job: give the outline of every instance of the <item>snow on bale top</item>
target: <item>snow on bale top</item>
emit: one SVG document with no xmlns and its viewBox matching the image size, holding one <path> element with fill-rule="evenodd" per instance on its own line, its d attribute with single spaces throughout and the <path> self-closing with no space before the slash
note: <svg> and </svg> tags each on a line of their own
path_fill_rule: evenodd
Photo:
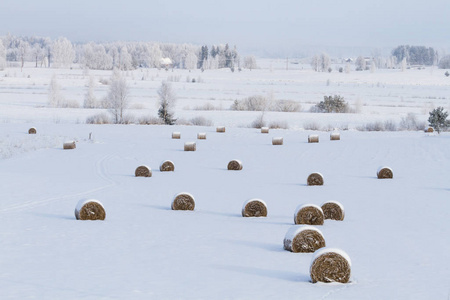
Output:
<svg viewBox="0 0 450 300">
<path fill-rule="evenodd" d="M 75 216 L 77 220 L 104 220 L 106 216 L 105 210 L 103 206 L 98 200 L 92 199 L 81 199 L 77 204 L 75 210 Z"/>
<path fill-rule="evenodd" d="M 392 169 L 386 166 L 380 166 L 377 171 L 377 175 L 378 179 L 392 179 L 393 177 L 393 173 Z"/>
<path fill-rule="evenodd" d="M 350 279 L 351 273 L 351 261 L 349 256 L 343 250 L 335 248 L 330 248 L 326 247 L 319 250 L 315 252 L 312 258 L 310 265 L 310 272 L 311 278 L 313 283 L 320 282 L 333 282 L 348 283 Z"/>
<path fill-rule="evenodd" d="M 174 171 L 175 167 L 173 162 L 169 160 L 164 160 L 166 161 L 161 162 L 160 166 L 160 170 L 161 172 Z"/>
<path fill-rule="evenodd" d="M 344 220 L 345 214 L 344 207 L 340 202 L 334 201 L 325 201 L 321 206 L 322 209 L 324 214 L 325 219 L 339 220 L 340 221 Z"/>
<path fill-rule="evenodd" d="M 300 252 L 302 253 L 315 252 L 316 250 L 326 246 L 324 237 L 321 231 L 316 228 L 312 226 L 306 225 L 295 225 L 290 228 L 286 234 L 283 242 L 284 244 L 284 249 L 296 253 Z"/>
<path fill-rule="evenodd" d="M 238 171 L 243 169 L 243 166 L 241 161 L 236 159 L 231 160 L 228 164 L 227 167 L 228 170 L 236 170 Z"/>
<path fill-rule="evenodd" d="M 268 212 L 266 203 L 263 200 L 255 198 L 254 199 L 250 199 L 245 202 L 244 203 L 242 209 L 242 216 L 245 217 L 266 217 Z"/>
<path fill-rule="evenodd" d="M 171 206 L 172 210 L 194 210 L 195 206 L 195 202 L 194 198 L 192 194 L 186 192 L 182 192 L 175 195 Z"/>
<path fill-rule="evenodd" d="M 299 205 L 296 209 L 294 216 L 294 223 L 296 224 L 319 225 L 323 225 L 324 221 L 324 215 L 321 207 L 318 206 L 313 204 L 305 204 L 303 205 Z"/>
<path fill-rule="evenodd" d="M 151 168 L 145 165 L 140 165 L 142 166 L 138 166 L 135 171 L 135 176 L 138 177 L 150 177 L 152 176 L 152 172 Z"/>
<path fill-rule="evenodd" d="M 308 186 L 323 185 L 324 183 L 324 179 L 322 174 L 318 172 L 314 172 L 309 175 L 307 179 L 307 184 Z"/>
</svg>

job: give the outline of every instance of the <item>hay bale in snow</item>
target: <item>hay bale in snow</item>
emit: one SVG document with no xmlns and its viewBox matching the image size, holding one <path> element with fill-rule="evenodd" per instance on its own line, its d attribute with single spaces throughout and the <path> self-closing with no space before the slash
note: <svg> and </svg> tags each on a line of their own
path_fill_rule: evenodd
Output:
<svg viewBox="0 0 450 300">
<path fill-rule="evenodd" d="M 228 164 L 227 169 L 230 170 L 242 170 L 243 166 L 241 162 L 242 161 L 236 160 L 231 160 Z"/>
<path fill-rule="evenodd" d="M 175 167 L 174 168 L 174 164 L 173 162 L 169 160 L 167 160 L 163 161 L 160 165 L 160 170 L 161 172 L 165 172 L 174 171 Z"/>
<path fill-rule="evenodd" d="M 296 253 L 310 253 L 314 252 L 318 249 L 322 248 L 326 246 L 324 238 L 320 230 L 312 226 L 305 225 L 301 226 L 292 226 L 286 234 L 284 241 L 284 249 Z"/>
<path fill-rule="evenodd" d="M 428 127 L 425 131 L 425 132 L 432 133 L 434 132 L 434 129 L 432 127 Z"/>
<path fill-rule="evenodd" d="M 184 145 L 184 151 L 196 151 L 196 143 L 194 142 L 186 142 Z"/>
<path fill-rule="evenodd" d="M 308 143 L 319 143 L 319 136 L 314 134 L 312 134 L 308 136 Z"/>
<path fill-rule="evenodd" d="M 76 145 L 75 141 L 66 141 L 68 142 L 64 142 L 63 147 L 63 149 L 75 149 L 76 147 Z"/>
<path fill-rule="evenodd" d="M 151 168 L 145 165 L 140 165 L 142 166 L 137 167 L 135 171 L 135 176 L 138 177 L 151 177 L 152 175 L 152 173 Z"/>
<path fill-rule="evenodd" d="M 206 139 L 206 133 L 198 133 L 197 135 L 197 139 Z"/>
<path fill-rule="evenodd" d="M 294 223 L 296 224 L 315 225 L 323 225 L 324 221 L 324 215 L 322 210 L 319 206 L 311 204 L 305 204 L 307 205 L 302 205 L 298 206 L 295 212 L 294 217 Z"/>
<path fill-rule="evenodd" d="M 180 139 L 181 137 L 181 133 L 179 132 L 172 132 L 172 139 Z"/>
<path fill-rule="evenodd" d="M 321 206 L 325 219 L 328 219 L 342 221 L 344 220 L 345 214 L 344 208 L 342 204 L 336 201 L 328 201 L 324 203 Z"/>
<path fill-rule="evenodd" d="M 195 203 L 194 198 L 191 194 L 187 193 L 182 193 L 176 194 L 172 202 L 171 206 L 172 210 L 194 210 L 195 206 Z"/>
<path fill-rule="evenodd" d="M 30 134 L 36 134 L 37 132 L 35 127 L 31 127 L 28 132 Z"/>
<path fill-rule="evenodd" d="M 393 177 L 393 170 L 388 167 L 380 167 L 377 171 L 377 175 L 378 179 L 392 179 Z"/>
<path fill-rule="evenodd" d="M 272 144 L 275 145 L 283 145 L 283 137 L 274 137 L 272 140 Z"/>
<path fill-rule="evenodd" d="M 340 140 L 340 133 L 338 132 L 332 132 L 330 135 L 330 140 Z"/>
<path fill-rule="evenodd" d="M 216 127 L 216 132 L 223 133 L 225 132 L 225 126 L 220 126 Z"/>
<path fill-rule="evenodd" d="M 322 174 L 317 172 L 310 174 L 307 179 L 307 185 L 311 186 L 318 185 L 322 185 L 324 184 L 324 180 Z"/>
<path fill-rule="evenodd" d="M 250 199 L 244 203 L 242 210 L 242 216 L 245 217 L 266 217 L 267 215 L 267 208 L 266 204 L 263 200 L 259 199 Z"/>
<path fill-rule="evenodd" d="M 261 133 L 269 133 L 269 127 L 261 127 Z"/>
<path fill-rule="evenodd" d="M 348 283 L 350 279 L 351 273 L 351 261 L 348 255 L 343 251 L 339 249 L 328 248 L 324 248 L 315 252 L 311 261 L 310 269 L 310 273 L 311 279 L 313 283 L 319 282 L 323 282 L 327 283 L 331 282 Z"/>
<path fill-rule="evenodd" d="M 105 210 L 103 206 L 98 200 L 90 199 L 86 200 L 82 199 L 77 204 L 75 210 L 75 216 L 77 220 L 104 220 L 106 216 L 106 214 Z"/>
</svg>

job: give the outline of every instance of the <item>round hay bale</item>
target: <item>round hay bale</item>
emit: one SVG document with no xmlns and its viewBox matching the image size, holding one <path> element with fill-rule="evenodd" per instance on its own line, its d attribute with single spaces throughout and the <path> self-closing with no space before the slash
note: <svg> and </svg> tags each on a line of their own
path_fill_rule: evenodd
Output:
<svg viewBox="0 0 450 300">
<path fill-rule="evenodd" d="M 432 127 L 428 127 L 425 131 L 425 132 L 432 133 L 434 132 L 434 129 Z"/>
<path fill-rule="evenodd" d="M 230 170 L 241 170 L 243 169 L 243 165 L 242 165 L 241 161 L 237 160 L 231 160 L 228 164 L 227 169 Z"/>
<path fill-rule="evenodd" d="M 332 132 L 330 135 L 330 140 L 340 140 L 340 133 L 338 132 Z"/>
<path fill-rule="evenodd" d="M 195 203 L 194 198 L 191 194 L 187 193 L 182 193 L 176 194 L 172 202 L 171 206 L 172 210 L 194 210 L 195 207 Z"/>
<path fill-rule="evenodd" d="M 261 133 L 269 133 L 269 127 L 261 127 Z"/>
<path fill-rule="evenodd" d="M 74 141 L 66 141 L 68 142 L 64 142 L 63 145 L 63 149 L 75 149 L 76 147 L 76 142 Z"/>
<path fill-rule="evenodd" d="M 167 160 L 163 161 L 160 165 L 160 170 L 161 172 L 165 172 L 174 171 L 175 167 L 174 168 L 174 164 L 173 162 L 169 160 Z"/>
<path fill-rule="evenodd" d="M 225 131 L 225 126 L 220 126 L 216 127 L 216 132 L 224 133 Z"/>
<path fill-rule="evenodd" d="M 320 230 L 316 229 L 315 227 L 306 225 L 300 226 L 292 226 L 286 234 L 284 241 L 284 249 L 296 253 L 311 253 L 317 250 L 326 246 L 325 240 Z"/>
<path fill-rule="evenodd" d="M 311 204 L 305 204 L 307 205 L 302 205 L 298 206 L 295 212 L 294 217 L 294 222 L 295 224 L 318 225 L 323 225 L 324 221 L 324 215 L 322 210 L 319 206 Z"/>
<path fill-rule="evenodd" d="M 77 203 L 75 210 L 75 216 L 77 220 L 104 220 L 106 216 L 106 214 L 105 210 L 103 206 L 98 200 L 90 199 L 85 200 L 84 198 Z"/>
<path fill-rule="evenodd" d="M 250 199 L 244 203 L 242 210 L 242 216 L 245 217 L 266 217 L 267 215 L 267 208 L 266 204 L 263 200 L 259 199 Z"/>
<path fill-rule="evenodd" d="M 319 136 L 314 134 L 312 134 L 308 136 L 308 143 L 319 143 Z"/>
<path fill-rule="evenodd" d="M 179 132 L 172 132 L 172 139 L 180 139 L 181 137 L 181 133 Z"/>
<path fill-rule="evenodd" d="M 196 151 L 196 143 L 194 142 L 186 142 L 184 145 L 184 151 Z"/>
<path fill-rule="evenodd" d="M 30 134 L 36 134 L 37 132 L 35 127 L 31 127 L 28 132 Z"/>
<path fill-rule="evenodd" d="M 198 133 L 197 135 L 197 139 L 206 139 L 206 133 Z"/>
<path fill-rule="evenodd" d="M 336 201 L 328 201 L 324 203 L 321 206 L 325 219 L 329 219 L 333 220 L 342 221 L 344 220 L 345 214 L 344 208 L 342 204 Z"/>
<path fill-rule="evenodd" d="M 135 176 L 138 177 L 151 177 L 152 175 L 152 173 L 151 168 L 145 165 L 140 165 L 142 166 L 137 167 L 135 171 Z"/>
<path fill-rule="evenodd" d="M 392 179 L 393 177 L 393 172 L 391 168 L 387 167 L 380 167 L 377 171 L 377 175 L 378 179 Z"/>
<path fill-rule="evenodd" d="M 317 172 L 310 174 L 307 179 L 307 185 L 309 186 L 322 185 L 324 184 L 324 180 L 322 174 Z"/>
<path fill-rule="evenodd" d="M 339 249 L 328 248 L 324 248 L 315 252 L 311 261 L 310 269 L 310 273 L 311 279 L 313 283 L 319 282 L 323 282 L 327 283 L 331 282 L 348 283 L 350 279 L 351 273 L 351 261 L 348 255 L 343 251 Z"/>
<path fill-rule="evenodd" d="M 274 137 L 272 140 L 272 144 L 275 145 L 283 145 L 283 137 Z"/>
</svg>

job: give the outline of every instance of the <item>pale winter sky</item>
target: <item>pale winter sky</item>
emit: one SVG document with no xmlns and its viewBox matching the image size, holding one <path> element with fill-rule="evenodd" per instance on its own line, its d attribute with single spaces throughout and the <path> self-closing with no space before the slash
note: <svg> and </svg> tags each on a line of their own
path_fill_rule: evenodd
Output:
<svg viewBox="0 0 450 300">
<path fill-rule="evenodd" d="M 53 0 L 0 0 L 0 34 L 48 36 L 54 38 L 65 36 L 73 42 L 102 41 L 153 41 L 201 44 L 229 44 L 248 51 L 267 49 L 271 52 L 287 52 L 314 46 L 345 47 L 394 47 L 401 44 L 421 45 L 446 48 L 450 47 L 450 0 L 411 1 L 401 0 L 265 0 L 245 1 L 231 0 L 225 1 L 203 0 L 75 0 L 71 1 Z"/>
</svg>

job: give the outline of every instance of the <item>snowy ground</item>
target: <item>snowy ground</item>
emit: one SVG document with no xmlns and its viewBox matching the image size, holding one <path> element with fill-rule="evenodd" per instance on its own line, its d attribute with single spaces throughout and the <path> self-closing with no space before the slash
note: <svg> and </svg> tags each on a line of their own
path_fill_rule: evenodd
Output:
<svg viewBox="0 0 450 300">
<path fill-rule="evenodd" d="M 271 130 L 269 134 L 261 134 L 259 130 L 232 126 L 247 122 L 229 110 L 216 112 L 214 123 L 227 125 L 226 133 L 216 133 L 214 127 L 174 126 L 98 125 L 76 124 L 77 117 L 82 124 L 87 114 L 84 109 L 46 109 L 45 80 L 29 91 L 18 77 L 2 77 L 0 100 L 0 183 L 0 299 L 34 299 L 293 299 L 446 299 L 450 296 L 449 219 L 450 134 L 433 135 L 422 132 L 377 132 L 341 131 L 341 141 L 330 141 L 328 132 L 314 132 L 320 136 L 320 144 L 307 144 L 307 136 L 313 132 L 295 129 L 301 127 L 297 117 L 310 114 L 279 114 L 289 120 L 292 130 Z M 352 260 L 351 284 L 311 284 L 309 274 L 309 265 L 313 254 L 290 253 L 282 249 L 284 236 L 292 225 L 295 208 L 302 203 L 320 204 L 330 200 L 340 201 L 346 209 L 345 221 L 326 221 L 320 228 L 328 246 L 344 249 Z M 74 209 L 78 201 L 85 198 L 99 199 L 106 207 L 106 221 L 75 221 Z M 241 205 L 250 198 L 262 198 L 268 205 L 268 218 L 242 218 Z M 185 191 L 191 193 L 196 199 L 195 212 L 171 211 L 170 206 L 174 194 Z M 416 90 L 426 95 L 445 97 L 445 86 L 437 75 L 435 81 L 416 80 L 424 85 Z M 182 105 L 196 106 L 196 95 L 208 102 L 207 91 L 189 93 L 177 112 L 184 117 L 204 112 L 183 109 Z M 312 171 L 324 174 L 325 186 L 306 187 L 306 178 Z M 394 170 L 394 180 L 376 180 L 377 167 L 387 165 Z M 151 178 L 134 178 L 134 169 L 144 163 L 154 170 Z M 163 173 L 158 171 L 159 163 L 167 158 L 175 162 L 175 172 Z M 243 171 L 226 171 L 230 159 L 242 160 Z M 197 152 L 183 152 L 183 143 L 197 141 Z M 397 115 L 387 107 L 380 106 L 380 117 L 389 118 Z M 250 84 L 248 88 L 238 88 L 242 96 L 253 94 L 259 89 Z M 77 149 L 62 150 L 63 141 L 77 140 Z M 366 121 L 373 115 L 368 113 L 346 115 L 350 124 L 355 116 Z M 149 93 L 148 110 L 157 110 L 149 104 L 157 96 L 147 88 L 141 94 Z M 272 146 L 272 137 L 284 137 L 284 146 Z M 427 98 L 414 98 L 417 114 Z M 171 139 L 171 131 L 181 131 L 181 140 Z M 196 140 L 197 132 L 207 132 L 207 140 Z M 35 126 L 39 134 L 27 135 L 30 126 Z M 354 89 L 363 94 L 369 87 L 365 85 Z M 80 87 L 74 87 L 73 92 L 83 99 Z M 33 79 L 40 72 L 28 69 Z M 278 72 L 287 80 L 290 76 L 274 69 L 275 76 Z M 155 90 L 159 85 L 156 79 L 150 82 Z M 233 75 L 223 72 L 226 83 Z M 403 107 L 399 114 L 406 114 L 411 109 Z M 431 102 L 436 106 L 445 101 L 436 99 Z M 298 95 L 310 93 L 298 87 Z M 374 112 L 381 102 L 373 101 Z M 412 91 L 414 69 L 410 71 Z M 308 73 L 309 78 L 325 74 Z M 222 94 L 213 87 L 210 94 Z M 215 73 L 217 82 L 222 70 Z"/>
</svg>

